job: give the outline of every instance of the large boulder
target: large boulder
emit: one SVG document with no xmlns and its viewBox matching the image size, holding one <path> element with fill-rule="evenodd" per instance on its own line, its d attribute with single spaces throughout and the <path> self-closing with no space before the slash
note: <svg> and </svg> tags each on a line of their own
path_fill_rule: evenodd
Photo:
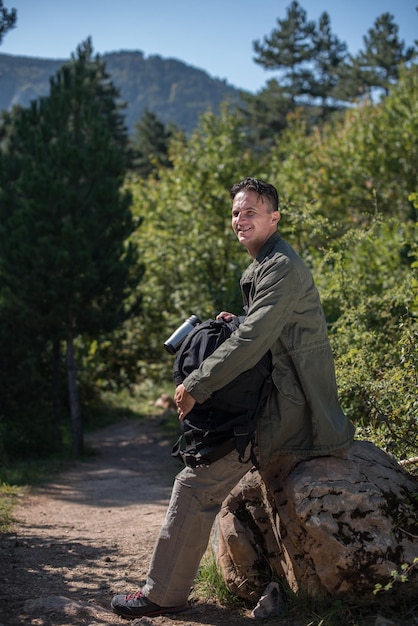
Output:
<svg viewBox="0 0 418 626">
<path fill-rule="evenodd" d="M 241 597 L 256 600 L 273 577 L 281 577 L 294 592 L 303 591 L 313 596 L 326 593 L 339 598 L 372 598 L 376 584 L 384 585 L 393 580 L 393 571 L 401 572 L 403 564 L 412 565 L 418 556 L 418 481 L 404 470 L 393 458 L 369 442 L 356 441 L 348 449 L 327 456 L 303 459 L 292 456 L 282 456 L 260 472 L 253 470 L 246 475 L 223 504 L 218 520 L 218 560 L 224 577 L 231 590 Z M 399 583 L 397 591 L 416 598 L 418 591 L 418 575 L 412 566 L 407 582 Z"/>
</svg>

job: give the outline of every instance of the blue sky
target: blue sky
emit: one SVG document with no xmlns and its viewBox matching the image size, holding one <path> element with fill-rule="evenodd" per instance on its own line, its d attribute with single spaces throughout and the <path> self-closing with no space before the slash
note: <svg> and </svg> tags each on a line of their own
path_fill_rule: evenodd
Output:
<svg viewBox="0 0 418 626">
<path fill-rule="evenodd" d="M 261 40 L 277 26 L 277 18 L 284 18 L 291 0 L 43 0 L 2 0 L 6 9 L 16 8 L 18 15 L 17 27 L 6 34 L 0 47 L 0 53 L 54 59 L 68 59 L 82 41 L 91 35 L 95 52 L 99 54 L 121 50 L 141 50 L 146 56 L 157 55 L 166 58 L 175 58 L 205 71 L 212 77 L 223 79 L 235 86 L 256 93 L 274 74 L 253 63 L 253 40 Z M 354 54 L 363 46 L 363 37 L 373 25 L 376 18 L 385 12 L 392 13 L 399 28 L 399 37 L 409 46 L 418 38 L 418 0 L 299 0 L 299 4 L 307 11 L 308 18 L 316 21 L 324 10 L 330 15 L 332 32 L 347 43 L 350 52 Z"/>
</svg>

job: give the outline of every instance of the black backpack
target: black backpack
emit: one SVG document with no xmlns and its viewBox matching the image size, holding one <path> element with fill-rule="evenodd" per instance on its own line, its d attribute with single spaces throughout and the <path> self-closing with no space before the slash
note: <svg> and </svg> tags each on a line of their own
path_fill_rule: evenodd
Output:
<svg viewBox="0 0 418 626">
<path fill-rule="evenodd" d="M 227 385 L 217 391 L 204 403 L 196 404 L 190 413 L 181 422 L 182 434 L 173 448 L 172 455 L 187 465 L 194 467 L 210 464 L 236 449 L 241 462 L 247 462 L 251 459 L 254 465 L 257 465 L 254 450 L 256 421 L 269 391 L 271 383 L 271 357 L 269 351 L 257 365 L 242 373 Z M 198 325 L 186 336 L 177 354 L 174 365 L 174 384 L 179 385 L 207 357 L 236 330 L 244 318 L 238 317 L 229 322 L 210 319 Z M 251 444 L 249 457 L 245 460 L 244 456 L 249 444 Z"/>
</svg>

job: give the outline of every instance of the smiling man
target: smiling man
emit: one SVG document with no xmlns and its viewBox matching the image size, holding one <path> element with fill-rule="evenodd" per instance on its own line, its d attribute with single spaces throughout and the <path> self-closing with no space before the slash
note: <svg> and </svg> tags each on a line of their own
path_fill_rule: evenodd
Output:
<svg viewBox="0 0 418 626">
<path fill-rule="evenodd" d="M 245 246 L 252 257 L 256 258 L 258 253 L 263 245 L 276 230 L 280 218 L 280 214 L 278 208 L 278 198 L 272 191 L 270 196 L 259 194 L 257 191 L 244 188 L 237 192 L 233 199 L 232 216 L 232 227 L 238 238 L 239 242 Z"/>
<path fill-rule="evenodd" d="M 280 237 L 277 228 L 280 217 L 277 191 L 273 185 L 254 178 L 247 178 L 232 187 L 232 227 L 239 241 L 248 251 L 253 260 L 240 279 L 245 318 L 236 331 L 193 371 L 176 390 L 175 397 L 180 419 L 184 418 L 196 403 L 202 403 L 218 390 L 255 365 L 268 350 L 271 354 L 273 387 L 257 424 L 257 457 L 261 469 L 272 462 L 280 463 L 280 455 L 317 456 L 349 446 L 355 430 L 344 414 L 338 401 L 333 358 L 327 335 L 327 325 L 317 290 L 310 272 L 293 248 Z M 112 608 L 118 614 L 131 619 L 147 615 L 159 615 L 184 609 L 202 557 L 206 549 L 213 523 L 223 501 L 250 467 L 239 461 L 237 452 L 233 452 L 206 467 L 185 467 L 176 477 L 169 508 L 155 548 L 144 587 L 134 594 L 116 596 L 112 601 Z M 235 314 L 223 311 L 218 316 L 230 321 Z"/>
</svg>

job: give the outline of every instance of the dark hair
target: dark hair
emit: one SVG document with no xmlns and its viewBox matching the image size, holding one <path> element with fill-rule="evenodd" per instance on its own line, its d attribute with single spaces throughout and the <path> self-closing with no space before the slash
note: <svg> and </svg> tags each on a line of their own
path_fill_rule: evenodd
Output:
<svg viewBox="0 0 418 626">
<path fill-rule="evenodd" d="M 230 196 L 233 200 L 237 194 L 242 191 L 254 191 L 260 196 L 266 199 L 272 208 L 272 212 L 278 210 L 279 200 L 278 192 L 274 186 L 261 180 L 252 177 L 248 177 L 240 182 L 233 185 L 230 191 Z"/>
</svg>

